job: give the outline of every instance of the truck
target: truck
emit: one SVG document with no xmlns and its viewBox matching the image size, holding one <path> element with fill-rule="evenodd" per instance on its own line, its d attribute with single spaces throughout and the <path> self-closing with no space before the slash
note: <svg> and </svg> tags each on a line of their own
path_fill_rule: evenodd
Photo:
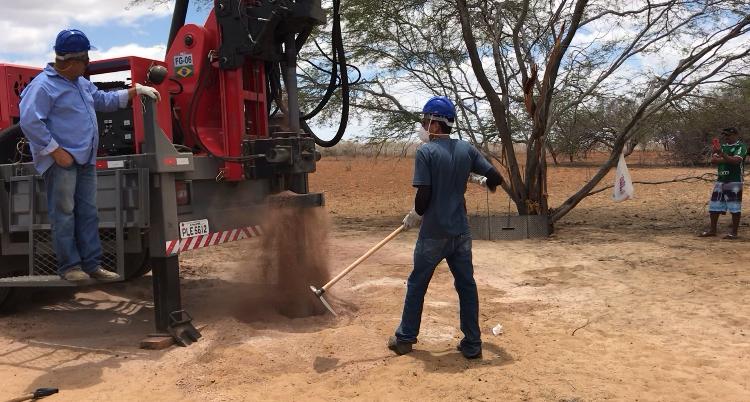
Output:
<svg viewBox="0 0 750 402">
<path fill-rule="evenodd" d="M 316 27 L 326 24 L 326 16 L 319 0 L 216 0 L 203 26 L 185 23 L 189 0 L 176 1 L 164 61 L 133 56 L 91 61 L 85 76 L 105 91 L 127 88 L 138 83 L 155 87 L 163 96 L 159 103 L 145 97 L 135 97 L 130 107 L 113 112 L 97 114 L 100 142 L 96 164 L 99 230 L 103 248 L 102 268 L 118 273 L 124 282 L 152 272 L 156 330 L 187 344 L 199 337 L 180 301 L 179 256 L 182 252 L 262 235 L 262 218 L 266 209 L 279 205 L 313 208 L 324 206 L 323 194 L 309 192 L 308 175 L 314 172 L 320 156 L 317 146 L 334 146 L 343 133 L 348 105 L 344 103 L 339 131 L 331 141 L 318 138 L 304 121 L 323 107 L 339 87 L 348 103 L 345 53 L 341 45 L 338 2 L 334 2 L 332 78 L 325 97 L 312 113 L 303 114 L 300 110 L 296 68 L 299 49 L 305 44 Z M 41 68 L 0 63 L 0 308 L 11 306 L 26 289 L 33 288 L 89 285 L 95 281 L 73 284 L 57 276 L 43 179 L 33 167 L 24 135 L 19 126 L 19 96 Z M 115 72 L 128 76 L 122 81 L 97 81 L 97 76 Z"/>
</svg>

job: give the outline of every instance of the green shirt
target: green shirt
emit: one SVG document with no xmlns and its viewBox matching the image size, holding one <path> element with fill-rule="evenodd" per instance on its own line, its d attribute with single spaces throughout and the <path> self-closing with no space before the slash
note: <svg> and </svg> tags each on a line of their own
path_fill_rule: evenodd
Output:
<svg viewBox="0 0 750 402">
<path fill-rule="evenodd" d="M 744 159 L 747 154 L 747 145 L 739 141 L 738 141 L 733 144 L 722 144 L 721 148 L 724 154 L 728 156 L 739 156 L 743 158 L 742 162 L 740 164 L 718 163 L 718 181 L 726 183 L 731 182 L 743 182 L 744 164 Z"/>
</svg>

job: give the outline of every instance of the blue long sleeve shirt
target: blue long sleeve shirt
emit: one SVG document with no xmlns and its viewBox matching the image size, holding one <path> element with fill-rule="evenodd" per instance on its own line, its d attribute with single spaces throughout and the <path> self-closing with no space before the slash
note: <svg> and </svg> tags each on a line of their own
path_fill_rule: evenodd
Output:
<svg viewBox="0 0 750 402">
<path fill-rule="evenodd" d="M 83 77 L 73 81 L 60 76 L 50 63 L 42 72 L 34 78 L 21 94 L 20 111 L 20 126 L 29 142 L 36 170 L 42 175 L 55 162 L 50 153 L 61 147 L 70 153 L 78 164 L 95 164 L 99 139 L 96 111 L 105 112 L 114 111 L 127 105 L 128 99 L 127 90 L 107 92 L 99 90 L 95 85 Z"/>
</svg>

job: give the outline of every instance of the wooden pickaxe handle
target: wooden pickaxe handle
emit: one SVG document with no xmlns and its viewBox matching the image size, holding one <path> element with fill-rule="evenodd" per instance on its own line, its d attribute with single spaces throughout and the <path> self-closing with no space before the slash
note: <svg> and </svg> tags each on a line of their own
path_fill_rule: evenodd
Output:
<svg viewBox="0 0 750 402">
<path fill-rule="evenodd" d="M 337 282 L 377 251 L 403 231 L 405 230 L 404 224 L 402 225 L 394 231 L 360 257 L 335 277 L 332 279 L 321 288 L 324 291 L 326 291 Z"/>
</svg>

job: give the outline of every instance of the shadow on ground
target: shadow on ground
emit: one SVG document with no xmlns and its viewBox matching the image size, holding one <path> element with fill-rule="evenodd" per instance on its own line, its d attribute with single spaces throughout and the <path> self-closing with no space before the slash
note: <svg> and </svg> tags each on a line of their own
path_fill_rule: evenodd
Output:
<svg viewBox="0 0 750 402">
<path fill-rule="evenodd" d="M 425 372 L 457 373 L 476 368 L 485 367 L 498 367 L 513 364 L 514 360 L 512 356 L 506 352 L 503 348 L 491 343 L 483 342 L 483 355 L 481 359 L 465 359 L 457 349 L 453 348 L 444 351 L 434 352 L 416 349 L 408 355 L 422 361 Z"/>
</svg>

